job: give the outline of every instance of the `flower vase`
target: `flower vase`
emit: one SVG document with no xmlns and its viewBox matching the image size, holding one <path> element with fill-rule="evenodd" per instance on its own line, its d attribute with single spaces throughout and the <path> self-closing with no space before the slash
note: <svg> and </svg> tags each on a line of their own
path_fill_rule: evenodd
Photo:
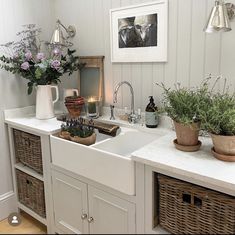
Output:
<svg viewBox="0 0 235 235">
<path fill-rule="evenodd" d="M 45 120 L 46 119 L 50 119 L 54 117 L 55 117 L 54 110 L 54 105 L 59 99 L 59 93 L 58 88 L 57 86 L 45 85 L 38 85 L 36 89 L 36 118 L 39 119 Z M 56 98 L 54 101 L 52 98 L 52 89 L 55 89 L 56 93 Z"/>
</svg>

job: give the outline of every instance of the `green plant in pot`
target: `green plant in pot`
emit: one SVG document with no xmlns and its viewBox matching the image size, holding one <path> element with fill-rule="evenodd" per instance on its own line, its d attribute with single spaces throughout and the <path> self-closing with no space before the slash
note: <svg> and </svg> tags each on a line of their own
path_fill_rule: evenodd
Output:
<svg viewBox="0 0 235 235">
<path fill-rule="evenodd" d="M 201 143 L 198 139 L 200 127 L 199 110 L 204 108 L 204 104 L 207 103 L 208 95 L 208 79 L 206 79 L 199 88 L 189 88 L 181 87 L 180 84 L 175 85 L 175 89 L 166 88 L 164 84 L 159 85 L 163 90 L 163 111 L 165 111 L 169 117 L 173 120 L 175 128 L 177 138 L 174 142 L 177 148 L 184 151 L 196 151 L 201 147 Z"/>
<path fill-rule="evenodd" d="M 78 118 L 80 119 L 75 119 L 67 120 L 66 123 L 61 125 L 61 131 L 59 135 L 62 138 L 75 142 L 86 145 L 90 145 L 95 143 L 96 139 L 96 135 L 94 131 L 94 124 L 93 120 L 90 120 L 87 124 L 83 118 Z"/>
<path fill-rule="evenodd" d="M 226 161 L 235 160 L 235 94 L 229 94 L 227 89 L 226 92 L 214 94 L 211 98 L 210 103 L 209 101 L 206 109 L 200 111 L 201 127 L 204 131 L 205 130 L 210 133 L 213 142 L 214 148 L 212 151 L 214 155 L 219 154 L 221 159 Z"/>
</svg>

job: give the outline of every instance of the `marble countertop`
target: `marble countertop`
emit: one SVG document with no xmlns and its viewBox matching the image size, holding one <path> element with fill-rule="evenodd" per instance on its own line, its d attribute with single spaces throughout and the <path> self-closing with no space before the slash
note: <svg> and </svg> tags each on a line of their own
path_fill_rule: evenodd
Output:
<svg viewBox="0 0 235 235">
<path fill-rule="evenodd" d="M 116 120 L 111 122 L 123 126 L 132 127 L 142 131 L 159 134 L 155 141 L 132 153 L 131 156 L 132 160 L 146 165 L 154 171 L 184 180 L 193 183 L 229 194 L 235 196 L 235 163 L 231 163 L 220 161 L 214 158 L 211 152 L 212 143 L 210 138 L 206 137 L 201 137 L 202 145 L 201 149 L 197 152 L 191 152 L 193 153 L 179 151 L 174 146 L 173 141 L 176 137 L 174 131 L 172 131 L 170 120 L 163 120 L 159 128 L 151 129 L 147 128 L 140 123 L 132 125 L 125 121 L 120 120 Z M 56 133 L 60 128 L 61 122 L 56 120 L 56 118 L 45 120 L 39 120 L 35 118 L 35 108 L 34 106 L 4 111 L 5 121 L 9 125 L 42 134 L 50 135 Z M 109 120 L 109 116 L 106 111 L 103 116 L 98 119 L 102 121 Z M 61 113 L 60 111 L 56 111 L 57 114 Z"/>
<path fill-rule="evenodd" d="M 4 113 L 5 123 L 15 127 L 23 128 L 23 129 L 36 132 L 40 134 L 43 134 L 48 135 L 53 134 L 59 131 L 61 126 L 61 122 L 57 121 L 56 117 L 51 119 L 45 120 L 40 120 L 35 117 L 35 107 L 33 106 L 29 106 L 29 107 L 14 109 L 9 110 L 5 110 Z M 60 111 L 56 111 L 55 114 L 59 114 L 62 112 Z"/>
<path fill-rule="evenodd" d="M 171 132 L 163 136 L 155 141 L 132 153 L 132 159 L 137 162 L 145 164 L 154 168 L 154 171 L 184 180 L 193 183 L 219 191 L 235 196 L 235 163 L 231 162 L 225 162 L 215 159 L 211 152 L 212 144 L 211 138 L 207 137 L 201 137 L 200 139 L 202 142 L 202 146 L 200 150 L 196 152 L 183 152 L 176 149 L 172 141 L 176 138 L 175 134 L 172 130 Z"/>
</svg>

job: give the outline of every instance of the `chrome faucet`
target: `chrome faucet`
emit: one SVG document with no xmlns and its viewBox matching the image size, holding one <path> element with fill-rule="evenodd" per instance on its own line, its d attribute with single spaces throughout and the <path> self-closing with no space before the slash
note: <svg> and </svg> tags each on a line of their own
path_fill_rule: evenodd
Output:
<svg viewBox="0 0 235 235">
<path fill-rule="evenodd" d="M 113 103 L 117 103 L 117 94 L 120 87 L 124 84 L 128 85 L 130 89 L 131 95 L 131 112 L 128 117 L 128 121 L 131 123 L 136 123 L 138 119 L 137 115 L 135 114 L 134 107 L 134 92 L 133 88 L 129 82 L 125 81 L 118 83 L 116 87 L 115 88 L 113 98 Z"/>
</svg>

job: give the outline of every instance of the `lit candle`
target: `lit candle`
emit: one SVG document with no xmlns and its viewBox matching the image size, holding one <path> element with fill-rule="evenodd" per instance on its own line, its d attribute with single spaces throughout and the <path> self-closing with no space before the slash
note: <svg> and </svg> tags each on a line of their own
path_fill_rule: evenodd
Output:
<svg viewBox="0 0 235 235">
<path fill-rule="evenodd" d="M 96 114 L 96 101 L 94 97 L 92 97 L 88 99 L 88 113 L 91 114 Z"/>
</svg>

